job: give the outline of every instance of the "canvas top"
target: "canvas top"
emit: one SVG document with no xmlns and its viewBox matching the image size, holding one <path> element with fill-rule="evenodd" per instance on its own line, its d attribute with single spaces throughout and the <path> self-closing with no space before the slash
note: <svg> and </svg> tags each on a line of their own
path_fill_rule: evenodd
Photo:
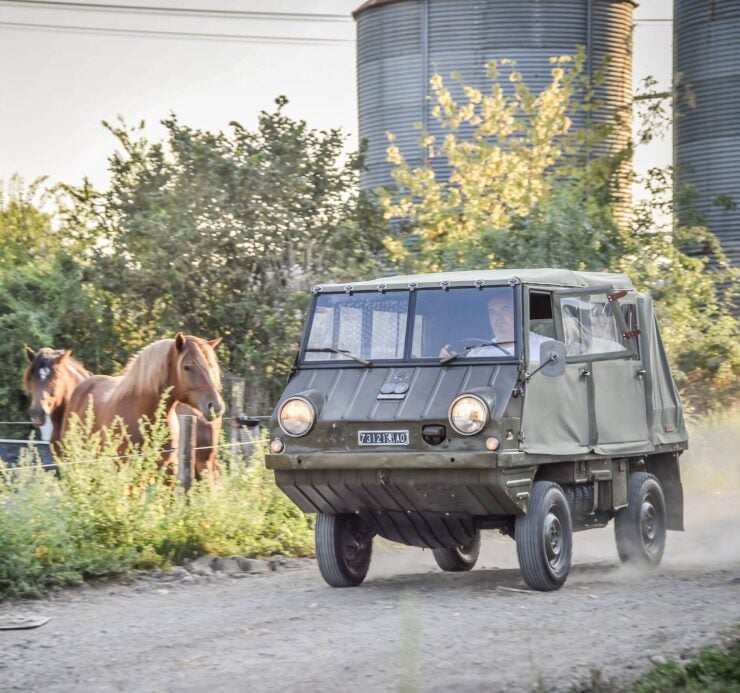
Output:
<svg viewBox="0 0 740 693">
<path fill-rule="evenodd" d="M 584 272 L 553 268 L 527 269 L 470 270 L 438 273 L 390 276 L 366 281 L 337 284 L 322 284 L 314 286 L 314 292 L 370 291 L 418 288 L 479 286 L 523 283 L 559 287 L 583 287 L 608 285 L 617 290 L 635 290 L 631 281 L 625 274 L 602 272 Z"/>
</svg>

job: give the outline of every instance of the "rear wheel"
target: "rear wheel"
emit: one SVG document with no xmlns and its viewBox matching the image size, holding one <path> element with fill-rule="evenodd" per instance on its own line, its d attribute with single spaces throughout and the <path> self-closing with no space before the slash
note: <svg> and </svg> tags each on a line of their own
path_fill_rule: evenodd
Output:
<svg viewBox="0 0 740 693">
<path fill-rule="evenodd" d="M 572 549 L 572 525 L 569 505 L 561 487 L 555 483 L 544 481 L 537 481 L 533 485 L 527 514 L 516 517 L 515 534 L 518 559 L 523 577 L 528 586 L 538 591 L 551 591 L 559 589 L 565 582 L 570 569 Z"/>
<path fill-rule="evenodd" d="M 368 571 L 371 559 L 373 535 L 356 515 L 334 515 L 318 513 L 315 529 L 316 556 L 321 575 L 330 586 L 337 587 L 357 586 L 363 581 Z"/>
<path fill-rule="evenodd" d="M 630 475 L 628 493 L 628 505 L 618 510 L 615 516 L 615 537 L 618 552 L 621 562 L 647 567 L 653 567 L 660 564 L 665 547 L 666 537 L 666 520 L 665 499 L 659 482 L 654 476 L 644 472 L 636 472 Z"/>
<path fill-rule="evenodd" d="M 433 549 L 433 553 L 436 563 L 442 570 L 450 572 L 456 572 L 469 571 L 474 567 L 479 555 L 481 539 L 480 532 L 476 531 L 475 536 L 467 544 L 457 547 L 451 548 L 445 547 Z"/>
</svg>

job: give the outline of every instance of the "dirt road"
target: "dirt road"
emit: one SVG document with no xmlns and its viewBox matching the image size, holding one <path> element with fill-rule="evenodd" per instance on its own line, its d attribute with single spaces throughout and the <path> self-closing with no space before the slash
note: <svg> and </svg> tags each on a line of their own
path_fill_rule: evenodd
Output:
<svg viewBox="0 0 740 693">
<path fill-rule="evenodd" d="M 219 577 L 170 582 L 152 580 L 71 590 L 45 600 L 1 605 L 0 618 L 19 613 L 49 616 L 52 621 L 35 630 L 0 632 L 0 689 L 50 691 L 388 691 L 494 691 L 565 690 L 588 678 L 593 667 L 624 685 L 652 666 L 651 659 L 685 656 L 716 640 L 723 630 L 740 622 L 740 495 L 720 494 L 687 501 L 687 533 L 670 533 L 665 560 L 659 571 L 644 575 L 619 567 L 611 528 L 576 534 L 574 566 L 566 586 L 557 593 L 522 592 L 525 586 L 517 570 L 514 543 L 493 533 L 486 538 L 478 567 L 469 574 L 444 574 L 436 568 L 430 552 L 378 543 L 370 574 L 362 588 L 336 590 L 324 585 L 312 560 L 293 568 L 244 578 Z"/>
</svg>

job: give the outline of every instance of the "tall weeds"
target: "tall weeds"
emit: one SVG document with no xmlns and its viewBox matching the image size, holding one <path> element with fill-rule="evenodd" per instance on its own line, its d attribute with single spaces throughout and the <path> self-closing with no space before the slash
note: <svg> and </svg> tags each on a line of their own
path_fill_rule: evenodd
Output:
<svg viewBox="0 0 740 693">
<path fill-rule="evenodd" d="M 43 470 L 37 457 L 31 451 L 22 454 L 18 470 L 0 466 L 0 597 L 38 595 L 47 590 L 100 576 L 119 575 L 136 568 L 168 567 L 205 553 L 251 555 L 266 555 L 278 552 L 290 555 L 309 555 L 314 551 L 310 519 L 296 508 L 275 485 L 272 473 L 264 468 L 264 441 L 256 441 L 250 467 L 227 452 L 220 456 L 221 483 L 217 485 L 207 479 L 194 483 L 187 496 L 171 474 L 159 465 L 167 433 L 161 416 L 155 424 L 146 427 L 144 443 L 134 447 L 121 433 L 109 432 L 104 436 L 92 430 L 91 419 L 72 425 L 58 459 L 59 477 Z M 125 460 L 118 457 L 123 444 L 128 446 Z"/>
</svg>

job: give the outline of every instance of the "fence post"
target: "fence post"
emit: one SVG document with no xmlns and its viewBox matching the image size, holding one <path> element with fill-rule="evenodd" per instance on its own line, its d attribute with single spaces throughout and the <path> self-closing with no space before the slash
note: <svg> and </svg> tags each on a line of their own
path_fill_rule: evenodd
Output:
<svg viewBox="0 0 740 693">
<path fill-rule="evenodd" d="M 239 445 L 241 441 L 241 428 L 238 421 L 239 416 L 243 414 L 245 387 L 245 382 L 244 378 L 234 377 L 231 381 L 231 404 L 230 408 L 231 424 L 230 436 L 231 448 L 230 452 L 232 460 L 243 460 L 243 446 Z"/>
<path fill-rule="evenodd" d="M 196 417 L 191 415 L 178 415 L 179 426 L 180 430 L 179 434 L 178 455 L 178 479 L 182 486 L 186 492 L 190 489 L 194 477 L 195 461 L 196 433 Z"/>
</svg>

